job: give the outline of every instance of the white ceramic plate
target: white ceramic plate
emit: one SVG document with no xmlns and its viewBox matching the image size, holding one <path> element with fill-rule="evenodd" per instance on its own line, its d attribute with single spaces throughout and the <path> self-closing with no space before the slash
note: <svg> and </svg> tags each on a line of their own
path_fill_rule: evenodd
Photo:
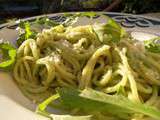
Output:
<svg viewBox="0 0 160 120">
<path fill-rule="evenodd" d="M 26 98 L 21 92 L 15 84 L 10 74 L 2 72 L 0 72 L 0 120 L 47 120 L 47 118 L 45 118 L 34 113 L 36 105 Z M 106 16 L 109 16 L 113 18 L 129 31 L 131 31 L 132 36 L 139 40 L 145 40 L 153 38 L 160 35 L 160 20 L 141 16 L 125 14 L 115 13 L 108 13 L 104 12 L 102 14 L 104 15 L 100 16 L 97 16 L 93 19 L 92 20 L 86 17 L 80 18 L 77 23 L 73 24 L 76 25 L 84 25 L 96 22 L 100 22 L 100 23 L 108 21 Z M 8 23 L 0 25 L 0 39 L 2 39 L 10 41 L 14 43 L 18 35 L 15 29 L 16 25 L 17 24 L 13 24 Z M 58 14 L 51 14 L 46 16 L 48 16 L 52 19 L 56 20 L 57 21 L 63 21 L 65 18 L 62 13 Z M 37 18 L 38 17 L 44 17 L 42 16 L 35 16 L 37 17 L 28 18 L 24 20 L 33 20 Z M 74 14 L 76 13 L 71 13 Z"/>
</svg>

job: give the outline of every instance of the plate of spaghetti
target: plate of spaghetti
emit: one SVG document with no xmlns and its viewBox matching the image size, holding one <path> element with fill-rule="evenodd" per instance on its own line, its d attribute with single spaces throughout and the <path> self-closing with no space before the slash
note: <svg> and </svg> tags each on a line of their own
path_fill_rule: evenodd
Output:
<svg viewBox="0 0 160 120">
<path fill-rule="evenodd" d="M 19 20 L 14 23 L 7 23 L 0 26 L 0 34 L 1 38 L 0 45 L 0 91 L 0 116 L 6 120 L 19 120 L 17 119 L 26 120 L 30 119 L 49 120 L 160 120 L 160 114 L 160 47 L 160 21 L 156 19 L 133 15 L 116 13 L 96 12 L 82 12 L 78 13 L 65 13 L 45 15 Z"/>
</svg>

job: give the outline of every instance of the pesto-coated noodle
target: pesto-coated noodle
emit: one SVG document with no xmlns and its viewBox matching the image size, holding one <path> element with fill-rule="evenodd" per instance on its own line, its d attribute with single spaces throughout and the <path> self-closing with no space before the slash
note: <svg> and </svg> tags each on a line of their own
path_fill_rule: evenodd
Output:
<svg viewBox="0 0 160 120">
<path fill-rule="evenodd" d="M 14 77 L 17 83 L 24 94 L 31 99 L 37 102 L 39 102 L 43 100 L 51 95 L 55 92 L 55 88 L 60 87 L 72 87 L 82 89 L 89 87 L 104 92 L 108 94 L 116 94 L 120 92 L 130 99 L 135 102 L 139 102 L 155 106 L 159 103 L 156 102 L 159 101 L 158 88 L 160 85 L 160 61 L 159 63 L 160 55 L 157 53 L 152 53 L 145 50 L 143 44 L 136 44 L 140 42 L 138 42 L 127 38 L 123 38 L 119 43 L 112 43 L 104 44 L 100 42 L 96 34 L 92 29 L 92 25 L 81 26 L 75 27 L 65 27 L 61 25 L 48 29 L 44 30 L 38 34 L 36 39 L 29 39 L 23 42 L 21 46 L 18 48 L 17 55 L 17 60 L 13 71 Z M 100 113 L 99 117 L 104 117 Z"/>
</svg>

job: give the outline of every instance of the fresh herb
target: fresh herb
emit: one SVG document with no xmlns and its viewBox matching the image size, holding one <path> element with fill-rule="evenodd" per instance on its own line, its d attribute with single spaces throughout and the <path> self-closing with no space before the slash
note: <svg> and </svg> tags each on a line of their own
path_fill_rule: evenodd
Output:
<svg viewBox="0 0 160 120">
<path fill-rule="evenodd" d="M 143 114 L 150 117 L 154 118 L 158 120 L 160 119 L 160 111 L 155 108 L 149 106 L 141 103 L 134 102 L 125 97 L 121 95 L 109 95 L 102 92 L 96 91 L 92 89 L 85 89 L 82 91 L 77 90 L 75 89 L 65 88 L 61 88 L 57 90 L 57 94 L 52 96 L 39 105 L 37 111 L 38 109 L 38 113 L 39 113 L 53 119 L 58 120 L 60 119 L 65 120 L 79 120 L 77 119 L 86 120 L 91 120 L 92 117 L 90 115 L 88 116 L 80 116 L 62 115 L 58 115 L 50 114 L 45 110 L 48 105 L 52 103 L 55 99 L 58 99 L 61 103 L 62 106 L 65 106 L 64 105 L 70 109 L 78 108 L 79 109 L 84 111 L 89 114 L 90 113 L 95 113 L 96 111 L 103 112 L 107 112 L 110 114 L 117 116 L 117 119 L 129 119 L 135 114 Z"/>
<path fill-rule="evenodd" d="M 131 111 L 126 110 L 121 107 L 110 104 L 103 102 L 92 99 L 89 99 L 80 95 L 80 94 L 84 92 L 82 90 L 82 92 L 72 89 L 59 89 L 58 92 L 59 94 L 63 105 L 66 106 L 71 109 L 78 108 L 86 112 L 87 113 L 89 111 L 94 113 L 94 112 L 96 113 L 97 111 L 102 112 L 106 112 L 117 117 L 117 119 L 120 118 L 125 119 L 129 119 L 128 113 L 131 113 Z M 98 97 L 100 96 L 96 96 L 94 97 Z"/>
<path fill-rule="evenodd" d="M 66 115 L 61 115 L 51 114 L 46 111 L 47 106 L 53 102 L 57 99 L 59 98 L 59 94 L 56 94 L 50 97 L 40 104 L 38 106 L 36 111 L 37 113 L 49 118 L 52 120 L 91 120 L 92 116 L 90 115 L 84 116 L 80 116 Z"/>
<path fill-rule="evenodd" d="M 109 112 L 112 114 L 116 115 L 117 112 L 117 116 L 122 118 L 124 119 L 128 119 L 127 116 L 127 115 L 131 115 L 134 113 L 140 113 L 149 116 L 158 120 L 160 119 L 160 111 L 155 108 L 145 105 L 145 104 L 133 102 L 127 98 L 121 95 L 110 95 L 90 89 L 86 89 L 80 92 L 76 90 L 72 89 L 59 89 L 58 92 L 63 103 L 63 104 L 72 108 L 80 108 L 88 111 L 89 110 L 102 111 Z"/>
<path fill-rule="evenodd" d="M 156 53 L 160 53 L 160 37 L 156 37 L 156 38 L 150 40 L 144 41 L 145 47 L 148 51 Z"/>
<path fill-rule="evenodd" d="M 4 43 L 0 43 L 0 51 L 2 55 L 1 58 L 2 56 L 2 62 L 0 64 L 0 68 L 4 69 L 8 69 L 9 68 L 14 64 L 16 56 L 16 48 L 12 46 L 12 45 L 7 42 L 2 42 Z"/>
<path fill-rule="evenodd" d="M 111 18 L 108 17 L 108 20 L 106 24 L 96 25 L 98 24 L 93 25 L 93 29 L 97 35 L 98 39 L 103 43 L 114 42 L 119 42 L 122 37 L 126 34 L 124 29 L 116 22 Z"/>
<path fill-rule="evenodd" d="M 33 31 L 31 31 L 31 26 L 29 22 L 28 21 L 24 22 L 25 21 L 20 21 L 19 26 L 19 28 L 18 26 L 20 34 L 17 40 L 17 45 L 20 46 L 23 42 L 24 41 L 30 38 L 35 39 L 35 38 L 37 34 L 37 32 Z"/>
<path fill-rule="evenodd" d="M 19 33 L 20 33 L 17 41 L 17 45 L 20 46 L 23 42 L 24 41 L 30 38 L 35 39 L 37 34 L 37 33 L 42 31 L 42 29 L 47 28 L 53 27 L 59 25 L 59 23 L 54 21 L 55 20 L 50 19 L 46 16 L 47 17 L 38 18 L 34 21 L 33 22 L 25 21 L 19 21 L 19 27 L 18 25 Z"/>
<path fill-rule="evenodd" d="M 50 118 L 51 118 L 50 115 L 46 110 L 47 106 L 52 102 L 59 98 L 59 96 L 60 95 L 56 94 L 50 97 L 40 104 L 38 106 L 36 111 L 37 113 L 47 117 Z"/>
</svg>

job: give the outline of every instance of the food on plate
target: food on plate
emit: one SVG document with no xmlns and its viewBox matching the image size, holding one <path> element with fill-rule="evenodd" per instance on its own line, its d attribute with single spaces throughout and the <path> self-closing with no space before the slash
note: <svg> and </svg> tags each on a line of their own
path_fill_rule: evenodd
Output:
<svg viewBox="0 0 160 120">
<path fill-rule="evenodd" d="M 159 37 L 142 42 L 134 39 L 117 23 L 109 17 L 107 23 L 98 23 L 72 27 L 74 26 L 66 24 L 67 22 L 72 23 L 71 20 L 75 22 L 76 17 L 75 16 L 60 24 L 59 24 L 47 18 L 40 22 L 40 20 L 36 23 L 38 26 L 38 30 L 33 27 L 35 23 L 24 22 L 20 24 L 23 30 L 17 42 L 19 46 L 18 46 L 17 50 L 8 43 L 1 43 L 0 48 L 5 51 L 8 50 L 9 59 L 9 63 L 4 65 L 4 61 L 0 65 L 1 68 L 12 65 L 13 76 L 18 86 L 25 96 L 37 103 L 43 102 L 37 106 L 37 113 L 39 113 L 54 120 L 121 120 L 137 120 L 160 119 L 160 98 L 159 94 L 160 78 L 160 45 L 156 42 L 160 40 Z M 46 106 L 56 109 L 60 109 L 66 112 L 64 115 L 57 115 L 46 111 Z M 1 47 L 3 46 L 11 46 L 9 47 Z M 40 29 L 41 25 L 44 27 Z"/>
</svg>

